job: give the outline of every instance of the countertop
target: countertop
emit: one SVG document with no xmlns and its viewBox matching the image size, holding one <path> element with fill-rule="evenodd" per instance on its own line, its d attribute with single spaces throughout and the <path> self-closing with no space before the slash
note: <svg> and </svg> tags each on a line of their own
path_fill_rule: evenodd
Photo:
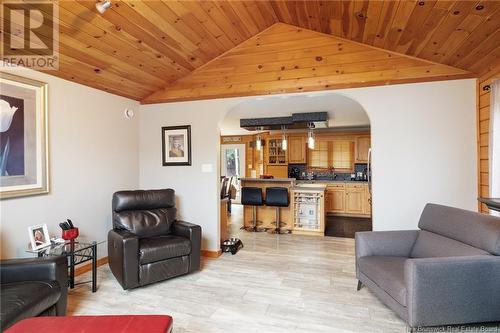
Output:
<svg viewBox="0 0 500 333">
<path fill-rule="evenodd" d="M 262 182 L 295 182 L 295 178 L 273 178 L 269 179 L 253 178 L 246 177 L 244 178 L 240 178 L 241 181 L 245 181 Z"/>
<path fill-rule="evenodd" d="M 296 180 L 296 184 L 299 185 L 302 183 L 303 184 L 320 184 L 339 183 L 353 183 L 366 184 L 369 182 L 365 181 L 360 181 L 342 180 Z"/>
</svg>

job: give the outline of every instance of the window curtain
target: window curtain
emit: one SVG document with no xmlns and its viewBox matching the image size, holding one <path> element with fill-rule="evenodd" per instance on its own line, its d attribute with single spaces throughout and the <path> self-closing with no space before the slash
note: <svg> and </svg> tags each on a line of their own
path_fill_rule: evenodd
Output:
<svg viewBox="0 0 500 333">
<path fill-rule="evenodd" d="M 489 181 L 490 197 L 495 198 L 500 198 L 500 80 L 497 79 L 493 81 L 491 85 L 490 106 L 490 117 L 489 140 Z M 500 216 L 500 212 L 494 212 L 494 215 Z"/>
</svg>

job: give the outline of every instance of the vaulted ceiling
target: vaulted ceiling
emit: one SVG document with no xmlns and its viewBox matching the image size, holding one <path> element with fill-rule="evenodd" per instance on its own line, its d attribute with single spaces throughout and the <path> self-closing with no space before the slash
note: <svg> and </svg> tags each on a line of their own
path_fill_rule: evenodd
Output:
<svg viewBox="0 0 500 333">
<path fill-rule="evenodd" d="M 113 1 L 113 6 L 100 16 L 95 9 L 95 1 L 60 1 L 60 69 L 47 73 L 113 93 L 140 100 L 171 87 L 215 63 L 220 56 L 279 22 L 323 33 L 408 56 L 413 61 L 420 59 L 457 68 L 460 74 L 467 72 L 479 75 L 500 62 L 500 1 L 254 1 Z M 306 38 L 301 41 L 306 47 L 312 42 Z M 321 56 L 311 52 L 309 57 L 315 58 Z M 275 47 L 283 47 L 278 43 Z"/>
</svg>

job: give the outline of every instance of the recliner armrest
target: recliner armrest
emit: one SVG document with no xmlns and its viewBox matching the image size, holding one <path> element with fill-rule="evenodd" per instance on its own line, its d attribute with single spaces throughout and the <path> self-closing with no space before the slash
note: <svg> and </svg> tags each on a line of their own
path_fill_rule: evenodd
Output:
<svg viewBox="0 0 500 333">
<path fill-rule="evenodd" d="M 406 259 L 404 270 L 408 309 L 408 322 L 411 327 L 450 324 L 457 324 L 475 322 L 488 322 L 500 320 L 500 257 L 487 255 L 473 256 Z"/>
<path fill-rule="evenodd" d="M 108 263 L 113 274 L 121 285 L 123 289 L 127 289 L 134 288 L 139 286 L 139 238 L 127 230 L 114 229 L 109 231 L 108 236 Z"/>
<path fill-rule="evenodd" d="M 173 222 L 172 228 L 172 232 L 174 235 L 184 237 L 190 239 L 191 243 L 190 265 L 189 272 L 192 272 L 200 269 L 201 255 L 201 235 L 202 231 L 200 226 L 198 225 L 183 221 L 178 221 Z"/>
<path fill-rule="evenodd" d="M 31 258 L 1 260 L 0 264 L 1 284 L 28 281 L 57 281 L 61 289 L 61 296 L 56 306 L 56 314 L 62 316 L 66 314 L 67 300 L 68 277 L 67 256 L 59 256 L 55 257 Z"/>
</svg>

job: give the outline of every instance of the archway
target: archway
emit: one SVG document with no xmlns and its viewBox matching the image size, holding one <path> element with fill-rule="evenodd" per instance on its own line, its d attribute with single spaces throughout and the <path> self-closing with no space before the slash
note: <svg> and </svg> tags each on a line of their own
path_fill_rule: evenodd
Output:
<svg viewBox="0 0 500 333">
<path fill-rule="evenodd" d="M 284 134 L 281 130 L 251 132 L 240 127 L 240 119 L 251 118 L 282 117 L 290 116 L 294 113 L 328 112 L 328 128 L 314 129 L 314 135 L 318 143 L 325 148 L 328 160 L 320 164 L 312 162 L 311 155 L 318 155 L 315 150 L 307 149 L 304 163 L 293 163 L 289 158 L 286 162 L 286 177 L 291 177 L 292 168 L 300 169 L 297 183 L 308 182 L 299 175 L 309 174 L 308 170 L 317 170 L 316 183 L 324 182 L 326 186 L 324 207 L 325 215 L 325 235 L 353 237 L 355 231 L 361 231 L 352 226 L 369 218 L 369 224 L 361 225 L 361 230 L 371 230 L 371 196 L 365 176 L 368 172 L 368 159 L 365 155 L 369 148 L 370 120 L 367 113 L 360 103 L 342 94 L 327 92 L 296 95 L 291 94 L 274 96 L 247 98 L 230 109 L 220 123 L 221 139 L 221 151 L 225 151 L 223 147 L 238 144 L 245 149 L 246 161 L 240 161 L 239 165 L 244 165 L 241 177 L 252 177 L 257 178 L 270 170 L 270 161 L 263 148 L 256 157 L 255 138 L 257 133 L 261 133 L 264 138 Z M 325 175 L 334 165 L 333 150 L 337 141 L 352 142 L 346 147 L 353 153 L 346 163 L 353 167 L 336 169 L 331 175 Z M 234 206 L 229 218 L 230 224 L 228 233 L 224 233 L 224 223 L 221 224 L 221 238 L 232 235 L 237 235 L 241 223 L 246 224 L 242 206 Z M 286 137 L 299 136 L 307 132 L 306 130 L 294 129 L 285 129 Z M 366 185 L 367 193 L 354 193 L 349 197 L 350 192 L 354 188 L 353 184 Z M 333 189 L 332 183 L 342 183 L 341 191 Z M 360 138 L 364 139 L 364 147 L 360 147 Z M 226 163 L 222 157 L 221 166 Z M 223 169 L 220 176 L 226 176 Z M 221 212 L 221 216 L 225 218 L 225 212 Z M 236 225 L 231 225 L 236 221 Z"/>
</svg>

